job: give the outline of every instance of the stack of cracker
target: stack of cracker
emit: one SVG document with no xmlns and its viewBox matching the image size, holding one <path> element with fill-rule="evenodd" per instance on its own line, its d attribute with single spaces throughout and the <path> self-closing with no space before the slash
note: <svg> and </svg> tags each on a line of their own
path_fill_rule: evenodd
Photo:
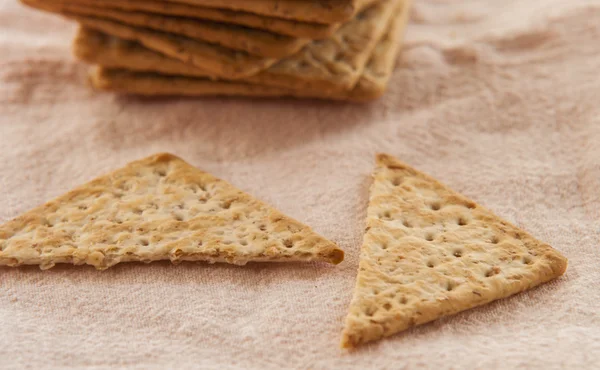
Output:
<svg viewBox="0 0 600 370">
<path fill-rule="evenodd" d="M 74 42 L 74 53 L 80 59 L 95 65 L 90 77 L 92 85 L 101 90 L 144 95 L 232 96 L 272 97 L 285 96 L 357 101 L 368 101 L 379 97 L 384 93 L 393 70 L 407 18 L 410 0 L 170 0 L 20 0 L 29 6 L 60 14 L 81 24 Z"/>
</svg>

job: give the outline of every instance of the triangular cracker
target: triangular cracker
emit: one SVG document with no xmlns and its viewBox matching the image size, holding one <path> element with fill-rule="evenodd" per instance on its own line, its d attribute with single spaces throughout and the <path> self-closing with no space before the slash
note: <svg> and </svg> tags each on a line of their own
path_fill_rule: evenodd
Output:
<svg viewBox="0 0 600 370">
<path fill-rule="evenodd" d="M 171 154 L 158 154 L 135 162 L 77 188 L 0 226 L 0 265 L 16 266 L 24 264 L 40 265 L 43 270 L 60 263 L 89 264 L 99 269 L 105 269 L 120 262 L 135 261 L 149 262 L 159 260 L 224 262 L 242 265 L 251 261 L 323 261 L 333 263 L 342 262 L 344 253 L 336 245 L 315 233 L 307 226 L 286 216 L 228 183 L 198 169 Z"/>
<path fill-rule="evenodd" d="M 562 275 L 567 268 L 567 259 L 554 249 L 467 198 L 435 180 L 388 155 L 380 154 L 377 158 L 377 164 L 371 189 L 367 220 L 355 290 L 343 333 L 342 346 L 351 347 L 397 333 L 405 329 L 521 292 Z"/>
</svg>

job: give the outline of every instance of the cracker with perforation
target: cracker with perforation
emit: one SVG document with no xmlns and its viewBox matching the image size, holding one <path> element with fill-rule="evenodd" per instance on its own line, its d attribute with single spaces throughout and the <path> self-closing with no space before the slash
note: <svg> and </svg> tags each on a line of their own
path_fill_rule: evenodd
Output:
<svg viewBox="0 0 600 370">
<path fill-rule="evenodd" d="M 424 323 L 518 293 L 558 277 L 566 271 L 567 259 L 554 249 L 467 198 L 435 180 L 388 155 L 377 155 L 377 164 L 370 192 L 366 230 L 361 251 L 359 269 L 354 293 L 343 332 L 342 346 L 349 347 L 376 340 Z"/>
<path fill-rule="evenodd" d="M 103 270 L 121 262 L 138 261 L 146 263 L 159 260 L 224 262 L 241 265 L 251 262 L 323 261 L 337 264 L 343 260 L 344 253 L 333 243 L 315 233 L 307 226 L 288 217 L 230 184 L 190 165 L 179 158 L 169 154 L 158 154 L 132 163 L 77 188 L 0 226 L 0 265 L 16 266 L 23 265 L 38 265 L 43 269 L 48 269 L 59 263 L 88 264 Z"/>
<path fill-rule="evenodd" d="M 385 92 L 395 64 L 395 60 L 400 46 L 408 12 L 406 10 L 401 17 L 395 18 L 384 36 L 377 45 L 359 81 L 351 91 L 344 90 L 331 92 L 306 89 L 281 88 L 245 82 L 247 80 L 229 81 L 214 81 L 198 77 L 206 77 L 207 73 L 173 59 L 167 58 L 138 44 L 117 39 L 89 29 L 81 28 L 74 42 L 74 52 L 81 59 L 105 67 L 94 69 L 90 76 L 91 83 L 99 89 L 124 93 L 143 95 L 232 96 L 265 97 L 295 97 L 318 98 L 337 100 L 368 101 L 378 98 Z"/>
<path fill-rule="evenodd" d="M 64 4 L 75 4 L 112 9 L 116 9 L 127 12 L 141 12 L 184 17 L 202 20 L 206 20 L 264 30 L 279 34 L 300 38 L 317 39 L 322 39 L 331 35 L 340 24 L 323 24 L 297 21 L 288 19 L 263 16 L 255 14 L 224 9 L 212 8 L 169 2 L 162 0 L 60 0 Z M 357 7 L 360 9 L 377 0 L 361 0 Z M 51 0 L 55 3 L 59 0 Z"/>
<path fill-rule="evenodd" d="M 210 73 L 212 77 L 228 78 L 235 79 L 255 74 L 275 63 L 278 60 L 251 55 L 244 51 L 235 50 L 210 43 L 141 27 L 130 26 L 103 18 L 79 15 L 69 12 L 60 12 L 60 15 L 76 21 L 82 25 L 126 40 L 136 41 L 148 48 L 202 69 Z M 19 0 L 25 4 L 44 11 L 55 12 L 54 6 L 35 0 Z"/>
<path fill-rule="evenodd" d="M 157 31 L 189 38 L 195 40 L 216 44 L 226 48 L 243 51 L 260 57 L 281 59 L 297 52 L 312 40 L 304 38 L 296 38 L 240 26 L 209 21 L 141 12 L 125 11 L 103 7 L 80 5 L 77 1 L 51 0 L 24 0 L 28 5 L 41 5 L 48 9 L 51 7 L 55 13 L 69 13 L 81 16 L 86 16 L 118 22 L 126 26 L 142 27 Z"/>
<path fill-rule="evenodd" d="M 221 0 L 168 0 L 169 2 L 182 3 L 211 8 L 227 9 L 252 13 L 273 17 L 325 24 L 337 23 L 346 21 L 350 19 L 356 14 L 358 5 L 362 0 L 229 0 L 225 1 Z"/>
</svg>

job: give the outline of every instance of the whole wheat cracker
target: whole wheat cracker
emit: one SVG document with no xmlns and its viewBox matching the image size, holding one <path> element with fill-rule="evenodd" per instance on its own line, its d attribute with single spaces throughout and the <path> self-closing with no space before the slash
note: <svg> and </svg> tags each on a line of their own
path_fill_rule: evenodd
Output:
<svg viewBox="0 0 600 370">
<path fill-rule="evenodd" d="M 58 263 L 89 264 L 103 270 L 120 262 L 136 261 L 147 262 L 160 260 L 224 262 L 242 265 L 252 261 L 323 261 L 337 264 L 343 260 L 343 252 L 333 243 L 315 233 L 307 226 L 286 216 L 228 183 L 196 168 L 173 155 L 163 153 L 130 163 L 124 167 L 81 186 L 0 226 L 0 265 L 17 266 L 25 264 L 39 265 L 44 270 Z"/>
<path fill-rule="evenodd" d="M 133 12 L 107 8 L 82 5 L 76 1 L 52 0 L 23 0 L 30 5 L 42 5 L 46 9 L 53 8 L 53 12 L 60 13 L 64 12 L 82 16 L 88 16 L 118 22 L 125 25 L 147 28 L 153 30 L 186 37 L 192 39 L 219 45 L 229 49 L 240 50 L 259 57 L 280 59 L 294 54 L 311 41 L 310 39 L 290 37 L 264 31 L 233 25 L 208 21 L 201 21 L 194 19 L 139 12 Z"/>
<path fill-rule="evenodd" d="M 254 56 L 242 51 L 238 51 L 209 43 L 140 27 L 128 26 L 121 23 L 95 17 L 83 16 L 67 12 L 61 12 L 60 15 L 76 21 L 85 26 L 117 37 L 138 42 L 149 48 L 207 71 L 214 77 L 233 78 L 239 78 L 255 74 L 275 63 L 276 59 Z M 25 4 L 43 10 L 54 12 L 53 7 L 43 3 L 33 2 L 36 0 L 19 0 Z"/>
<path fill-rule="evenodd" d="M 344 22 L 350 19 L 356 14 L 356 10 L 361 0 L 249 0 L 230 0 L 226 1 L 220 0 L 166 0 L 170 2 L 182 3 L 205 7 L 234 10 L 258 14 L 266 16 L 327 24 Z"/>
<path fill-rule="evenodd" d="M 357 82 L 375 46 L 384 33 L 390 21 L 407 14 L 408 0 L 383 0 L 360 13 L 356 18 L 339 29 L 331 38 L 311 43 L 300 52 L 276 63 L 271 59 L 265 61 L 251 70 L 248 66 L 239 65 L 238 73 L 223 74 L 223 70 L 216 71 L 207 67 L 205 63 L 192 63 L 196 66 L 211 73 L 215 77 L 227 79 L 238 79 L 243 77 L 250 83 L 287 88 L 292 85 L 299 89 L 344 90 L 350 90 Z M 186 61 L 188 54 L 181 44 L 169 45 L 160 40 L 161 45 L 156 45 L 157 40 L 152 33 L 142 33 L 138 32 L 134 35 L 129 34 L 135 27 L 119 28 L 117 24 L 109 28 L 99 28 L 97 20 L 94 25 L 88 21 L 78 20 L 84 25 L 118 37 L 133 40 L 141 36 L 139 42 L 150 48 L 171 56 L 182 53 L 184 58 L 177 58 Z M 162 47 L 170 47 L 166 51 Z M 264 69 L 262 73 L 257 72 Z"/>
<path fill-rule="evenodd" d="M 554 249 L 443 184 L 388 155 L 379 154 L 370 193 L 366 230 L 361 251 L 357 282 L 342 336 L 342 347 L 351 347 L 388 336 L 418 325 L 524 291 L 562 275 L 567 268 L 567 259 Z"/>
<path fill-rule="evenodd" d="M 357 85 L 350 91 L 330 91 L 292 88 L 276 88 L 265 86 L 257 86 L 245 80 L 231 81 L 210 81 L 186 77 L 205 77 L 206 73 L 156 53 L 138 44 L 112 38 L 95 31 L 83 28 L 79 31 L 74 43 L 74 52 L 80 58 L 91 63 L 98 64 L 107 68 L 96 69 L 91 76 L 92 84 L 99 89 L 145 95 L 187 95 L 194 96 L 217 95 L 235 95 L 261 97 L 293 96 L 358 101 L 368 101 L 380 97 L 385 91 L 394 66 L 407 18 L 410 2 L 406 2 L 402 16 L 394 18 L 390 26 L 376 47 Z M 135 73 L 135 71 L 152 72 L 158 73 Z"/>
<path fill-rule="evenodd" d="M 287 19 L 263 16 L 255 14 L 223 9 L 203 7 L 180 3 L 169 2 L 162 0 L 60 0 L 65 3 L 69 3 L 120 10 L 130 12 L 143 12 L 184 17 L 207 20 L 259 29 L 298 38 L 321 39 L 328 37 L 336 30 L 339 24 L 324 24 L 304 22 Z M 364 7 L 377 0 L 361 0 L 360 7 Z"/>
<path fill-rule="evenodd" d="M 406 16 L 396 18 L 376 48 L 358 83 L 352 90 L 328 93 L 320 90 L 298 90 L 250 84 L 239 81 L 214 81 L 198 78 L 191 78 L 186 76 L 204 77 L 197 70 L 177 61 L 162 56 L 140 46 L 123 41 L 112 41 L 110 37 L 94 31 L 84 29 L 80 30 L 74 44 L 75 53 L 82 59 L 108 67 L 95 69 L 90 76 L 91 84 L 99 89 L 141 95 L 234 96 L 261 97 L 298 97 L 356 101 L 361 102 L 373 100 L 381 96 L 384 92 L 392 72 L 406 21 Z M 134 70 L 161 72 L 173 75 L 169 76 L 152 73 L 139 73 Z"/>
</svg>

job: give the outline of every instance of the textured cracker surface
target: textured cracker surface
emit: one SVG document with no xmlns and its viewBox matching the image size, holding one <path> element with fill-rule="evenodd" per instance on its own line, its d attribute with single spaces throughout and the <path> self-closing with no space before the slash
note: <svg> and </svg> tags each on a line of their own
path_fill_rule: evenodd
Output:
<svg viewBox="0 0 600 370">
<path fill-rule="evenodd" d="M 162 56 L 140 46 L 120 40 L 116 40 L 97 32 L 85 29 L 79 31 L 74 44 L 75 54 L 83 59 L 110 68 L 96 68 L 90 75 L 91 85 L 103 90 L 142 95 L 230 96 L 319 98 L 337 100 L 368 101 L 380 97 L 385 90 L 388 81 L 392 73 L 401 38 L 406 21 L 407 7 L 402 17 L 396 17 L 377 46 L 358 83 L 352 90 L 332 93 L 308 89 L 289 89 L 246 83 L 242 81 L 215 81 L 190 77 L 201 77 L 205 76 L 197 70 L 184 64 Z M 155 73 L 140 73 L 135 70 L 161 72 L 171 75 L 162 75 Z"/>
<path fill-rule="evenodd" d="M 308 45 L 301 53 L 286 59 L 256 75 L 239 80 L 238 82 L 259 85 L 283 87 L 282 96 L 292 89 L 303 95 L 346 98 L 350 93 L 355 100 L 372 99 L 381 96 L 391 75 L 401 38 L 403 34 L 410 8 L 410 1 L 404 0 L 393 15 L 388 28 L 379 29 L 383 24 L 374 21 L 390 16 L 385 12 L 392 5 L 392 1 L 375 6 L 367 10 L 364 18 L 355 20 L 356 24 L 350 28 L 363 30 L 370 35 L 368 41 L 374 45 L 368 47 L 372 52 L 373 60 L 369 61 L 371 54 L 366 54 L 365 44 L 360 43 L 359 34 L 348 38 L 345 34 L 350 31 L 345 28 L 340 29 L 333 38 Z M 117 41 L 111 42 L 101 36 L 88 32 L 79 34 L 74 43 L 75 54 L 87 61 L 109 67 L 184 76 L 205 76 L 207 72 L 195 70 L 191 67 L 176 63 L 157 53 L 153 53 L 135 44 Z M 145 80 L 151 77 L 157 82 L 151 82 L 158 87 L 154 89 L 141 89 L 149 95 L 171 94 L 176 92 L 174 86 L 163 88 L 165 78 L 158 76 L 144 76 Z M 193 94 L 194 86 L 185 87 L 178 94 L 204 95 L 208 92 L 204 88 Z M 353 89 L 368 63 L 372 69 L 366 76 L 367 80 L 361 82 L 357 89 Z M 218 87 L 222 84 L 215 82 L 213 92 L 217 95 L 222 95 L 230 89 L 223 90 Z M 252 92 L 245 93 L 260 96 L 260 89 L 252 88 Z M 264 89 L 266 96 L 273 96 L 274 89 Z M 344 52 L 354 47 L 358 50 Z M 199 81 L 203 86 L 207 86 L 206 82 Z M 375 28 L 377 35 L 371 33 Z M 375 49 L 380 40 L 382 44 Z M 349 43 L 352 38 L 356 43 Z M 130 92 L 137 92 L 131 87 Z"/>
<path fill-rule="evenodd" d="M 562 275 L 567 268 L 567 259 L 556 250 L 430 177 L 388 155 L 380 154 L 377 158 L 377 163 L 371 188 L 366 227 L 361 254 L 356 286 L 343 333 L 342 343 L 343 347 L 351 347 L 397 333 L 413 326 L 421 324 L 521 292 Z"/>
<path fill-rule="evenodd" d="M 63 12 L 109 20 L 137 27 L 142 27 L 171 34 L 178 35 L 192 39 L 219 45 L 229 49 L 241 50 L 260 57 L 271 58 L 282 58 L 294 54 L 312 40 L 291 37 L 254 29 L 209 21 L 147 13 L 126 11 L 95 6 L 86 6 L 73 2 L 65 3 L 61 0 L 44 1 L 36 0 L 25 0 L 30 4 L 40 4 L 45 7 L 53 7 L 55 12 L 59 13 Z"/>
<path fill-rule="evenodd" d="M 144 12 L 157 14 L 188 17 L 237 25 L 269 31 L 280 34 L 299 38 L 322 39 L 331 35 L 339 24 L 330 25 L 315 23 L 303 22 L 286 19 L 263 16 L 255 14 L 216 8 L 212 8 L 169 2 L 161 0 L 59 0 L 64 4 L 75 4 L 109 8 L 130 12 Z M 361 1 L 358 7 L 363 6 L 370 1 Z"/>
<path fill-rule="evenodd" d="M 275 63 L 277 59 L 265 58 L 251 55 L 243 51 L 238 51 L 213 44 L 185 37 L 157 31 L 142 27 L 129 26 L 122 23 L 96 17 L 78 15 L 70 12 L 60 12 L 61 15 L 78 22 L 82 25 L 124 39 L 138 42 L 149 48 L 209 72 L 215 77 L 239 78 L 255 74 Z M 19 0 L 23 3 L 32 7 L 54 13 L 54 7 L 49 5 L 28 0 Z"/>
<path fill-rule="evenodd" d="M 226 1 L 220 0 L 167 0 L 172 2 L 192 4 L 205 7 L 222 8 L 259 14 L 268 16 L 275 17 L 327 24 L 346 21 L 352 17 L 355 13 L 357 5 L 363 0 L 250 0 L 230 0 Z"/>
<path fill-rule="evenodd" d="M 160 260 L 224 262 L 243 265 L 251 261 L 324 261 L 337 264 L 343 260 L 343 252 L 333 243 L 316 234 L 307 226 L 285 216 L 276 210 L 227 183 L 191 166 L 182 160 L 170 154 L 159 154 L 128 164 L 123 168 L 98 178 L 67 193 L 0 226 L 0 265 L 17 266 L 24 264 L 35 264 L 46 270 L 58 263 L 89 264 L 103 270 L 120 262 L 138 261 L 149 262 Z"/>
</svg>

